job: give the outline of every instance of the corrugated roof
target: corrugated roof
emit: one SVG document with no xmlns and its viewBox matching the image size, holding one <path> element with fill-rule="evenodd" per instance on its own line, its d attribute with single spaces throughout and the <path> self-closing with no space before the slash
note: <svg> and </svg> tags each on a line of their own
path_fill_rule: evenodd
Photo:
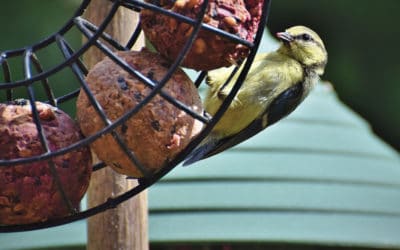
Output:
<svg viewBox="0 0 400 250">
<path fill-rule="evenodd" d="M 214 157 L 200 162 L 191 167 L 176 169 L 162 180 L 151 188 L 149 193 L 151 241 L 160 243 L 177 242 L 292 242 L 315 244 L 358 246 L 400 247 L 400 161 L 398 153 L 392 149 L 372 134 L 368 125 L 353 112 L 339 103 L 334 93 L 328 85 L 320 85 L 293 115 L 237 147 Z"/>
</svg>

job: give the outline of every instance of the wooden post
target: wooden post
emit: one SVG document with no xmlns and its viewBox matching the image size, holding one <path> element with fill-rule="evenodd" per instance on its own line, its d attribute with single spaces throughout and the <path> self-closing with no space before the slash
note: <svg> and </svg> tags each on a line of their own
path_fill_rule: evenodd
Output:
<svg viewBox="0 0 400 250">
<path fill-rule="evenodd" d="M 147 203 L 147 194 L 144 190 L 142 193 L 126 201 L 117 207 L 96 215 L 88 219 L 88 250 L 149 250 L 148 238 Z M 133 180 L 127 180 L 125 176 L 116 173 L 108 167 L 93 173 L 92 180 L 88 192 L 88 205 L 91 207 L 102 203 L 111 197 L 126 191 L 138 184 Z M 138 22 L 138 14 L 134 12 L 121 7 L 106 31 L 123 44 L 127 42 Z M 93 0 L 85 13 L 85 17 L 94 24 L 99 25 L 107 14 L 112 3 L 108 0 Z M 97 48 L 92 48 L 85 56 L 85 62 L 90 68 L 105 56 Z M 135 45 L 135 49 L 138 49 L 144 45 L 144 40 L 142 36 Z"/>
</svg>

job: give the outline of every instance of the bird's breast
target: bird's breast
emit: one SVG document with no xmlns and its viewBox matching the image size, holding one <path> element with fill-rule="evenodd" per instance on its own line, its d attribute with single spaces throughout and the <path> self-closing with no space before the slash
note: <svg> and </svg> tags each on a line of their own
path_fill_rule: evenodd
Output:
<svg viewBox="0 0 400 250">
<path fill-rule="evenodd" d="M 249 99 L 243 100 L 236 100 L 241 104 L 236 104 L 237 106 L 233 108 L 228 108 L 224 114 L 214 128 L 213 131 L 219 134 L 223 134 L 224 136 L 228 136 L 236 134 L 242 130 L 255 119 L 256 119 L 265 107 L 264 105 L 260 105 L 260 102 L 256 102 L 255 99 Z"/>
</svg>

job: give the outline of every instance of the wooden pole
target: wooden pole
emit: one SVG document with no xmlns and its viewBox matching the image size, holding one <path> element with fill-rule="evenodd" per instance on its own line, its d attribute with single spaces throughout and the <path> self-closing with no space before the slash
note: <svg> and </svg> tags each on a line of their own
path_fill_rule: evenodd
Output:
<svg viewBox="0 0 400 250">
<path fill-rule="evenodd" d="M 88 219 L 88 250 L 149 250 L 148 235 L 148 225 L 147 194 L 144 190 L 142 193 L 126 201 L 117 207 L 96 215 Z M 115 173 L 111 168 L 107 167 L 93 173 L 91 183 L 88 192 L 88 206 L 92 207 L 104 202 L 109 198 L 126 191 L 138 184 L 133 180 L 127 180 L 126 176 Z M 134 12 L 121 7 L 106 31 L 124 45 L 127 41 L 138 23 L 138 14 Z M 94 24 L 99 25 L 107 14 L 112 4 L 110 0 L 93 0 L 85 13 L 85 17 Z M 85 62 L 90 68 L 105 56 L 97 48 L 92 48 L 85 56 Z M 138 49 L 144 45 L 144 40 L 142 35 L 133 48 Z"/>
</svg>

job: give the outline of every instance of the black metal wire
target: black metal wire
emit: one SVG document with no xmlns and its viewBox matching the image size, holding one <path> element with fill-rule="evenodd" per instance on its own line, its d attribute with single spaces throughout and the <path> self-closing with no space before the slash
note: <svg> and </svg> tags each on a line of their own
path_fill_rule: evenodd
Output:
<svg viewBox="0 0 400 250">
<path fill-rule="evenodd" d="M 5 82 L 0 83 L 0 91 L 4 90 L 8 101 L 14 98 L 13 89 L 24 86 L 28 93 L 34 120 L 44 152 L 43 154 L 26 158 L 6 160 L 0 160 L 0 168 L 40 161 L 47 161 L 57 186 L 66 206 L 70 212 L 68 216 L 47 221 L 21 225 L 0 225 L 0 232 L 11 232 L 32 230 L 56 226 L 83 219 L 117 206 L 126 200 L 136 195 L 156 182 L 176 166 L 206 137 L 225 112 L 243 83 L 253 61 L 261 40 L 270 7 L 271 0 L 264 0 L 261 19 L 254 41 L 250 42 L 224 31 L 206 24 L 202 23 L 208 0 L 204 1 L 199 14 L 193 19 L 164 9 L 158 6 L 138 0 L 112 0 L 112 8 L 99 26 L 94 25 L 81 17 L 91 0 L 84 0 L 73 16 L 61 29 L 40 42 L 24 48 L 5 51 L 0 54 L 0 61 Z M 248 47 L 250 52 L 230 93 L 214 116 L 210 119 L 206 114 L 199 114 L 183 103 L 177 100 L 165 92 L 163 88 L 167 82 L 179 67 L 192 45 L 201 29 L 207 30 L 227 39 Z M 56 171 L 53 158 L 87 145 L 105 134 L 110 134 L 115 138 L 120 148 L 139 169 L 145 177 L 138 180 L 140 184 L 126 192 L 110 198 L 105 202 L 80 212 L 74 210 L 64 191 Z M 136 28 L 126 45 L 122 45 L 111 36 L 103 31 L 109 25 L 119 7 L 127 8 L 137 12 L 143 9 L 149 9 L 175 18 L 182 22 L 192 25 L 193 29 L 188 40 L 179 55 L 171 65 L 164 77 L 159 82 L 145 76 L 133 68 L 117 55 L 113 50 L 129 50 L 135 43 L 141 32 L 140 23 Z M 173 105 L 205 124 L 204 128 L 198 136 L 190 142 L 188 146 L 158 172 L 152 175 L 147 170 L 137 159 L 133 152 L 127 147 L 117 132 L 116 129 L 137 113 L 140 109 L 150 102 L 157 94 Z M 49 77 L 69 68 L 74 75 L 94 108 L 104 123 L 104 127 L 96 133 L 66 147 L 50 152 L 40 121 L 37 110 L 34 104 L 36 100 L 33 85 L 40 82 L 44 88 L 47 98 L 46 102 L 54 106 L 74 99 L 79 93 L 79 88 L 58 96 L 54 95 L 49 82 Z M 109 120 L 103 109 L 91 92 L 85 80 L 88 70 L 81 58 L 90 47 L 96 47 L 123 69 L 143 82 L 152 91 L 138 105 L 113 122 Z M 61 63 L 45 70 L 36 56 L 36 52 L 55 43 L 65 59 Z M 8 60 L 13 57 L 24 57 L 25 75 L 24 79 L 12 79 L 10 68 Z M 65 35 L 73 29 L 79 30 L 88 40 L 76 50 L 68 42 Z M 196 87 L 200 86 L 207 74 L 207 71 L 201 71 L 194 83 Z M 104 163 L 100 162 L 93 166 L 94 171 L 106 167 Z M 231 72 L 231 78 L 239 69 L 239 65 Z M 37 73 L 32 75 L 31 68 L 32 64 Z"/>
<path fill-rule="evenodd" d="M 171 11 L 167 11 L 163 8 L 143 1 L 131 0 L 122 1 L 122 5 L 128 8 L 135 9 L 148 9 L 158 13 L 164 15 L 175 18 L 181 22 L 184 22 L 193 26 L 198 22 L 194 19 L 192 19 L 183 15 Z M 239 37 L 235 35 L 207 24 L 201 22 L 202 29 L 209 31 L 218 35 L 222 37 L 237 43 L 242 44 L 250 48 L 253 46 L 253 43 Z M 203 4 L 204 6 L 204 1 Z"/>
<path fill-rule="evenodd" d="M 11 77 L 10 68 L 8 63 L 6 54 L 5 53 L 1 53 L 0 58 L 0 62 L 2 66 L 3 75 L 4 77 L 4 81 L 8 83 L 11 82 Z M 6 99 L 10 101 L 12 99 L 13 89 L 7 89 L 6 92 Z"/>
<path fill-rule="evenodd" d="M 42 78 L 42 85 L 44 89 L 48 99 L 49 103 L 53 106 L 57 107 L 57 104 L 56 99 L 51 88 L 50 87 L 48 78 L 44 78 L 43 80 Z M 40 62 L 35 53 L 32 52 L 30 55 L 30 61 L 35 67 L 37 72 L 43 72 L 43 68 Z"/>
<path fill-rule="evenodd" d="M 40 121 L 39 114 L 35 104 L 36 100 L 35 99 L 35 94 L 32 85 L 28 85 L 27 90 L 30 103 L 32 116 L 38 132 L 38 136 L 40 140 L 43 151 L 47 154 L 51 154 L 48 142 L 44 133 L 44 131 Z M 61 196 L 63 201 L 70 212 L 74 213 L 75 211 L 70 200 L 68 199 L 59 177 L 54 163 L 52 159 L 49 159 L 47 162 L 54 180 L 57 188 Z M 24 55 L 24 74 L 26 79 L 31 78 L 31 63 L 33 60 L 37 63 L 37 59 L 35 59 L 34 55 L 31 49 L 27 49 Z M 43 83 L 47 84 L 47 80 Z M 37 66 L 37 68 L 42 68 L 40 67 Z"/>
<path fill-rule="evenodd" d="M 119 57 L 109 48 L 100 41 L 96 41 L 95 45 L 107 55 L 111 59 L 123 69 L 140 80 L 149 87 L 153 90 L 157 85 L 160 90 L 156 90 L 159 95 L 165 99 L 178 108 L 184 111 L 189 114 L 193 117 L 205 123 L 210 122 L 205 117 L 197 113 L 178 100 L 177 100 L 161 89 L 166 83 L 175 71 L 177 67 L 170 66 L 170 69 L 164 77 L 165 82 L 161 85 L 154 80 L 149 78 L 145 76 L 140 72 L 136 70 Z M 85 20 L 81 18 L 77 18 L 77 24 L 82 33 L 89 38 L 94 35 L 84 28 L 86 26 L 90 26 L 92 30 L 96 30 L 96 27 Z M 139 107 L 135 109 L 132 114 L 137 112 L 141 107 L 145 105 L 149 101 L 142 101 Z M 111 44 L 115 44 L 117 41 L 106 39 Z M 190 44 L 189 49 L 193 40 L 189 39 Z M 151 94 L 151 98 L 145 100 L 149 100 L 153 98 L 153 94 Z M 130 50 L 127 48 L 122 48 L 122 50 Z M 184 55 L 182 52 L 182 59 L 186 53 L 186 51 Z M 179 66 L 180 62 L 176 64 Z M 108 35 L 103 37 L 109 37 Z M 196 32 L 194 36 L 198 33 Z"/>
</svg>

